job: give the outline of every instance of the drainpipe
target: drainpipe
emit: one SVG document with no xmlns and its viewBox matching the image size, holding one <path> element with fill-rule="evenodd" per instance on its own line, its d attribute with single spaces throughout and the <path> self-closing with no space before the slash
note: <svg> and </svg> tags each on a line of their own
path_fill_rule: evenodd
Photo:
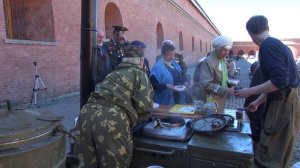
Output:
<svg viewBox="0 0 300 168">
<path fill-rule="evenodd" d="M 92 72 L 92 60 L 94 53 L 95 55 L 95 50 L 97 43 L 96 39 L 97 23 L 97 16 L 98 0 L 82 0 L 81 3 L 81 36 L 80 67 L 80 110 L 87 101 L 89 97 L 91 92 L 95 89 L 93 87 Z"/>
</svg>

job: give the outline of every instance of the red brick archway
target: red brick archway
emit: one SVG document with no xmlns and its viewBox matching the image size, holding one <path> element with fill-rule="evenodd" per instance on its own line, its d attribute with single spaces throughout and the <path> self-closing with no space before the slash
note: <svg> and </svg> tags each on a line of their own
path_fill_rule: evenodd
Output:
<svg viewBox="0 0 300 168">
<path fill-rule="evenodd" d="M 115 4 L 111 2 L 107 4 L 105 10 L 105 30 L 106 38 L 109 39 L 111 38 L 112 30 L 112 26 L 115 25 L 119 25 L 123 26 L 123 22 L 121 13 L 119 9 L 116 4 Z"/>
</svg>

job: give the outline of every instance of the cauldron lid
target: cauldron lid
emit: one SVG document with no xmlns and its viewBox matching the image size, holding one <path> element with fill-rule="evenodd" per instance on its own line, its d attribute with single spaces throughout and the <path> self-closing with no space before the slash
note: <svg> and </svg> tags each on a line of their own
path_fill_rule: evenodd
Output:
<svg viewBox="0 0 300 168">
<path fill-rule="evenodd" d="M 226 126 L 227 122 L 225 118 L 220 116 L 210 115 L 206 116 L 204 116 L 193 120 L 191 123 L 191 127 L 194 131 L 199 132 L 214 132 L 222 129 Z"/>
<path fill-rule="evenodd" d="M 54 116 L 51 112 L 44 112 L 33 110 L 27 109 L 29 110 L 18 110 L 4 111 L 0 111 L 0 150 L 6 148 L 7 145 L 16 144 L 19 142 L 22 142 L 35 139 L 35 137 L 41 138 L 43 134 L 43 136 L 47 134 L 52 134 L 53 129 L 59 125 L 59 118 Z"/>
</svg>

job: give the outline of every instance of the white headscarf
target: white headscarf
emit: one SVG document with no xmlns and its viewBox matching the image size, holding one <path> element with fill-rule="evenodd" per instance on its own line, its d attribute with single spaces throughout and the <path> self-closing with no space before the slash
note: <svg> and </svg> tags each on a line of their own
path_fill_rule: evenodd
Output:
<svg viewBox="0 0 300 168">
<path fill-rule="evenodd" d="M 232 45 L 233 45 L 232 41 L 229 37 L 222 35 L 217 37 L 212 41 L 212 45 L 214 49 L 224 48 L 229 49 L 231 49 Z"/>
</svg>

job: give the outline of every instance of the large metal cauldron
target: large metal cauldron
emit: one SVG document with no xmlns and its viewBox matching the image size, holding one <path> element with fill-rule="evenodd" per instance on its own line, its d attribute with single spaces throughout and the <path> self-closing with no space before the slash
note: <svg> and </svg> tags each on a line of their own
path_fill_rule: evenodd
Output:
<svg viewBox="0 0 300 168">
<path fill-rule="evenodd" d="M 56 131 L 62 128 L 57 119 L 49 113 L 44 112 L 40 112 L 25 110 L 10 110 L 6 111 L 0 110 L 0 168 L 60 168 L 65 167 L 65 146 L 66 148 L 65 139 L 65 135 Z"/>
</svg>

